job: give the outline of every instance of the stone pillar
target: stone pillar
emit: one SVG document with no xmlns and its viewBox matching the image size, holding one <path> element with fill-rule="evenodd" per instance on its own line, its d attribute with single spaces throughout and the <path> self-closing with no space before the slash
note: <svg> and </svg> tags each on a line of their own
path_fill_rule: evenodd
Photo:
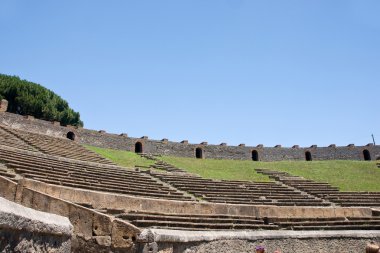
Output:
<svg viewBox="0 0 380 253">
<path fill-rule="evenodd" d="M 8 107 L 8 101 L 4 99 L 3 98 L 0 102 L 0 112 L 6 112 Z"/>
</svg>

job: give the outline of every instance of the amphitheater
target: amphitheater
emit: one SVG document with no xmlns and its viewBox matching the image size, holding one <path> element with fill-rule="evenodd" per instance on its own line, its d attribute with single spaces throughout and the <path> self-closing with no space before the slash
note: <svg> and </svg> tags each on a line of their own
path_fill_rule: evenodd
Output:
<svg viewBox="0 0 380 253">
<path fill-rule="evenodd" d="M 146 136 L 134 139 L 125 134 L 119 135 L 68 126 L 60 126 L 59 122 L 49 122 L 5 112 L 0 112 L 0 193 L 1 199 L 0 252 L 166 252 L 254 252 L 257 245 L 264 245 L 269 253 L 279 249 L 282 253 L 315 252 L 363 252 L 366 244 L 380 241 L 380 192 L 341 192 L 338 188 L 326 183 L 317 182 L 275 170 L 258 169 L 257 172 L 271 177 L 271 182 L 234 181 L 206 179 L 160 160 L 161 155 L 205 158 L 250 160 L 255 161 L 348 159 L 353 160 L 376 160 L 380 155 L 380 146 L 375 145 L 338 147 L 334 144 L 327 147 L 311 146 L 303 149 L 297 145 L 289 148 L 240 145 L 236 146 L 221 145 L 191 144 L 185 140 L 179 143 L 171 142 L 167 139 L 151 140 Z M 82 144 L 137 152 L 144 158 L 155 162 L 150 168 L 129 168 L 121 167 L 85 148 Z"/>
</svg>

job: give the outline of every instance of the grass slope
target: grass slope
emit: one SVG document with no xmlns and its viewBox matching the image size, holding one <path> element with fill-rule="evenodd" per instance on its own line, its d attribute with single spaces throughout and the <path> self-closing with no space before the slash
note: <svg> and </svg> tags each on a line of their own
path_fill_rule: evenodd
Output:
<svg viewBox="0 0 380 253">
<path fill-rule="evenodd" d="M 252 161 L 228 160 L 202 159 L 189 158 L 171 157 L 165 156 L 160 158 L 161 159 L 177 167 L 181 168 L 190 172 L 198 174 L 205 178 L 217 179 L 236 180 L 261 181 L 270 181 L 269 177 L 258 173 L 253 169 L 252 165 Z"/>
<path fill-rule="evenodd" d="M 287 172 L 293 175 L 302 176 L 305 178 L 321 182 L 327 182 L 334 186 L 339 187 L 341 191 L 380 191 L 380 168 L 376 167 L 376 162 L 360 161 L 314 161 L 310 162 L 302 161 L 259 162 L 230 160 L 196 159 L 192 158 L 164 157 L 162 159 L 174 165 L 207 178 L 238 180 L 261 180 L 255 175 L 254 168 L 261 168 Z"/>
<path fill-rule="evenodd" d="M 128 167 L 143 166 L 147 166 L 151 165 L 155 162 L 150 160 L 143 158 L 142 158 L 138 155 L 132 152 L 125 151 L 119 150 L 107 149 L 91 146 L 86 145 L 85 147 L 97 153 L 121 166 Z"/>
<path fill-rule="evenodd" d="M 343 191 L 380 191 L 380 168 L 376 167 L 376 162 L 352 161 L 314 161 L 310 162 L 300 161 L 262 162 L 231 160 L 225 160 L 203 159 L 172 157 L 163 156 L 161 159 L 173 165 L 199 175 L 205 178 L 235 180 L 264 181 L 269 181 L 268 177 L 255 172 L 254 168 L 261 168 L 287 172 L 299 176 L 321 182 L 327 182 L 338 187 Z M 129 167 L 134 167 L 135 165 L 148 166 L 155 162 L 143 158 L 132 152 L 85 146 L 90 149 L 122 166 Z"/>
</svg>

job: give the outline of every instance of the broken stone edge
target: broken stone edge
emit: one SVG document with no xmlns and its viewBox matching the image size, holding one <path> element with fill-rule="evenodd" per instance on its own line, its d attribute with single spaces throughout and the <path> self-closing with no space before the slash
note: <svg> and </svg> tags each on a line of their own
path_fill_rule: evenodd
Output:
<svg viewBox="0 0 380 253">
<path fill-rule="evenodd" d="M 33 209 L 25 207 L 0 197 L 0 228 L 6 229 L 27 231 L 33 233 L 39 233 L 48 234 L 71 237 L 73 233 L 73 227 L 70 222 L 68 218 L 53 214 L 37 211 Z"/>
</svg>

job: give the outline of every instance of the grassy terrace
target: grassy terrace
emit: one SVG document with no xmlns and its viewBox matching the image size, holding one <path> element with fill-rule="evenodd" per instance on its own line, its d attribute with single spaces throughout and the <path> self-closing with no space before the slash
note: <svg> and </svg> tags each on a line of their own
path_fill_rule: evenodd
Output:
<svg viewBox="0 0 380 253">
<path fill-rule="evenodd" d="M 154 161 L 143 158 L 142 158 L 138 155 L 132 152 L 123 151 L 119 150 L 107 149 L 101 148 L 85 145 L 85 147 L 95 152 L 112 161 L 121 166 L 133 168 L 137 165 L 140 166 L 148 166 L 154 164 Z"/>
<path fill-rule="evenodd" d="M 253 169 L 260 168 L 283 171 L 317 181 L 322 182 L 328 182 L 334 186 L 338 186 L 342 191 L 380 191 L 380 168 L 376 167 L 376 162 L 352 161 L 314 161 L 310 162 L 300 161 L 261 162 L 230 160 L 223 160 L 184 158 L 163 156 L 161 159 L 171 164 L 190 172 L 198 174 L 205 178 L 235 180 L 268 181 L 269 177 L 258 174 Z M 149 166 L 154 162 L 143 158 L 131 152 L 98 148 L 92 147 L 86 147 L 123 166 L 128 167 L 132 167 L 136 165 Z"/>
<path fill-rule="evenodd" d="M 287 172 L 293 175 L 301 176 L 305 178 L 321 182 L 326 182 L 339 187 L 341 191 L 380 191 L 380 168 L 377 167 L 376 162 L 360 161 L 314 161 L 310 162 L 302 161 L 261 162 L 228 160 L 219 160 L 207 159 L 203 160 L 191 158 L 163 157 L 162 159 L 167 162 L 191 172 L 196 173 L 204 177 L 209 178 L 221 179 L 259 180 L 254 171 L 255 168 L 261 168 Z"/>
</svg>

